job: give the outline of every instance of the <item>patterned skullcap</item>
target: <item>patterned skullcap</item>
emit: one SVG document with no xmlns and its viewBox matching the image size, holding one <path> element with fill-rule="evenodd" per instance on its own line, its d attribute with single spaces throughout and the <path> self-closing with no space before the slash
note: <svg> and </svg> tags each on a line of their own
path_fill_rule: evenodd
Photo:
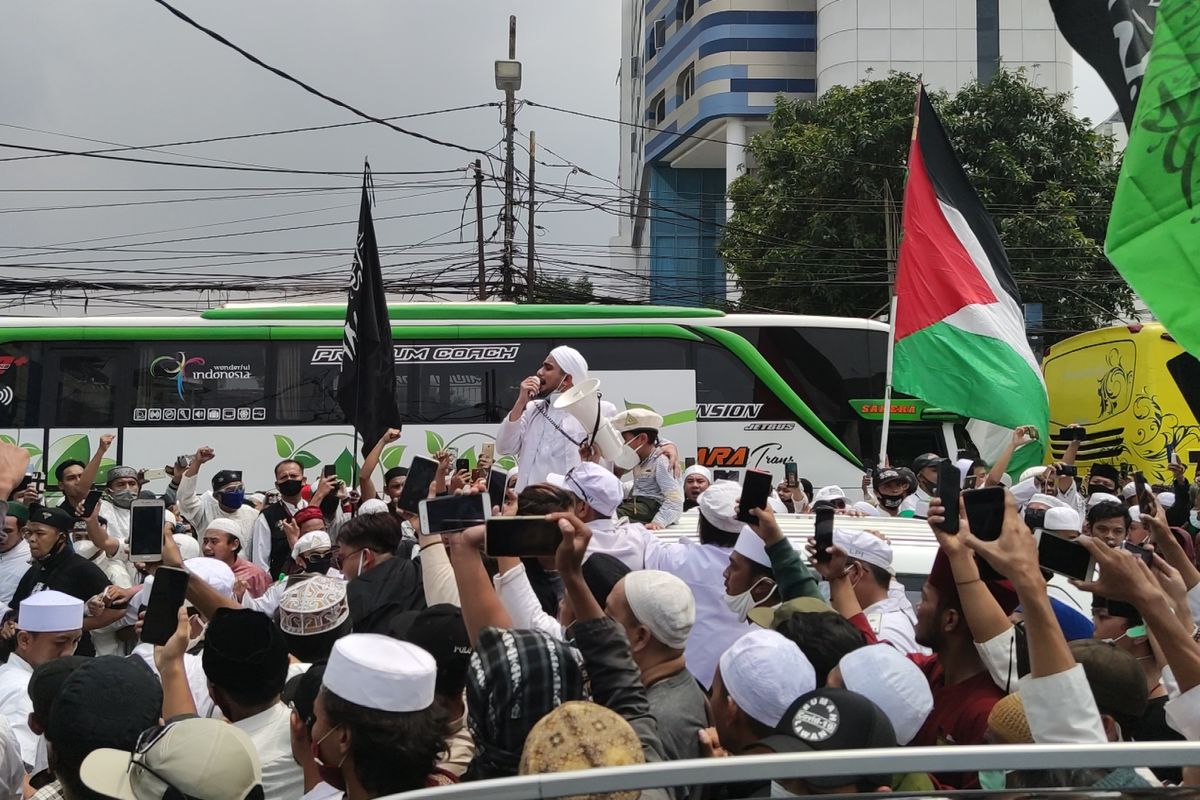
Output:
<svg viewBox="0 0 1200 800">
<path fill-rule="evenodd" d="M 341 580 L 318 574 L 284 590 L 279 607 L 279 624 L 284 633 L 300 636 L 315 635 L 337 629 L 349 616 L 349 607 L 347 601 L 346 583 Z"/>
</svg>

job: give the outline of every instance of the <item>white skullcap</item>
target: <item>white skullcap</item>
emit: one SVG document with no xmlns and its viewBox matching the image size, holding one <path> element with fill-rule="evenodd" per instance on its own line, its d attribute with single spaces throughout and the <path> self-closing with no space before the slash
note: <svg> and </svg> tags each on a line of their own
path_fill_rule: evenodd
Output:
<svg viewBox="0 0 1200 800">
<path fill-rule="evenodd" d="M 886 644 L 875 644 L 853 650 L 841 659 L 839 666 L 845 688 L 866 697 L 877 705 L 892 723 L 898 745 L 906 745 L 918 732 L 933 708 L 933 699 L 928 680 L 919 667 L 896 649 Z"/>
<path fill-rule="evenodd" d="M 831 502 L 838 499 L 846 500 L 846 495 L 842 488 L 836 485 L 821 488 L 814 493 L 813 504 L 820 502 Z"/>
<path fill-rule="evenodd" d="M 1075 509 L 1067 507 L 1056 507 L 1046 511 L 1042 529 L 1054 532 L 1070 532 L 1079 533 L 1082 528 L 1082 521 L 1079 514 Z"/>
<path fill-rule="evenodd" d="M 738 483 L 731 481 L 719 480 L 712 483 L 710 487 L 700 494 L 697 502 L 701 515 L 711 524 L 719 530 L 728 533 L 740 533 L 745 524 L 735 518 L 736 506 L 741 494 L 741 487 Z"/>
<path fill-rule="evenodd" d="M 164 510 L 163 514 L 164 524 L 176 525 L 178 521 L 176 517 L 172 512 L 168 510 Z"/>
<path fill-rule="evenodd" d="M 882 516 L 882 512 L 876 507 L 864 501 L 856 501 L 851 508 L 867 516 Z"/>
<path fill-rule="evenodd" d="M 1042 493 L 1035 493 L 1029 500 L 1026 505 L 1037 503 L 1052 508 L 1059 508 L 1070 507 L 1066 503 L 1050 495 Z"/>
<path fill-rule="evenodd" d="M 565 475 L 551 474 L 547 475 L 547 483 L 567 491 L 587 504 L 602 518 L 611 517 L 624 498 L 624 492 L 620 480 L 609 470 L 598 464 L 590 462 L 582 462 L 569 471 L 569 478 Z"/>
<path fill-rule="evenodd" d="M 582 354 L 573 348 L 566 346 L 558 346 L 553 349 L 549 355 L 565 374 L 572 377 L 574 385 L 578 385 L 588 379 L 588 365 Z"/>
<path fill-rule="evenodd" d="M 19 604 L 17 626 L 21 630 L 32 633 L 73 631 L 82 629 L 86 607 L 84 601 L 56 590 L 44 590 L 33 593 Z"/>
<path fill-rule="evenodd" d="M 225 563 L 214 558 L 203 557 L 184 560 L 184 568 L 197 577 L 203 580 L 224 597 L 230 599 L 234 598 L 234 585 L 236 580 L 232 569 Z"/>
<path fill-rule="evenodd" d="M 765 545 L 761 537 L 757 535 L 751 527 L 744 525 L 734 546 L 733 550 L 749 560 L 766 568 L 771 568 L 770 559 L 766 552 Z"/>
<path fill-rule="evenodd" d="M 776 631 L 768 629 L 754 629 L 741 637 L 720 657 L 719 668 L 722 681 L 728 694 L 746 714 L 759 723 L 773 728 L 778 724 L 791 704 L 798 698 L 816 688 L 815 669 L 796 644 Z"/>
<path fill-rule="evenodd" d="M 835 528 L 833 535 L 833 543 L 846 553 L 848 557 L 879 567 L 893 574 L 893 551 L 888 543 L 876 536 L 868 532 L 860 530 Z"/>
<path fill-rule="evenodd" d="M 388 513 L 389 509 L 387 503 L 378 498 L 370 498 L 360 504 L 357 513 L 360 516 L 381 513 Z"/>
<path fill-rule="evenodd" d="M 1170 509 L 1176 504 L 1176 495 L 1172 492 L 1162 492 L 1157 495 L 1157 502 L 1165 509 Z"/>
<path fill-rule="evenodd" d="M 714 479 L 710 470 L 702 465 L 696 464 L 686 469 L 683 476 L 684 479 L 693 475 L 698 475 L 702 477 L 711 484 Z"/>
<path fill-rule="evenodd" d="M 1023 482 L 1040 476 L 1045 473 L 1047 466 L 1038 465 L 1027 468 L 1021 473 L 1018 482 Z"/>
<path fill-rule="evenodd" d="M 1123 486 L 1121 490 L 1121 497 L 1125 499 L 1133 499 L 1136 493 L 1136 485 L 1133 481 Z"/>
<path fill-rule="evenodd" d="M 1123 505 L 1121 499 L 1111 493 L 1098 492 L 1093 494 L 1089 494 L 1087 500 L 1087 508 L 1091 508 L 1103 502 L 1109 502 Z"/>
<path fill-rule="evenodd" d="M 1132 523 L 1140 523 L 1142 514 L 1140 507 L 1135 505 L 1129 508 L 1128 510 Z"/>
<path fill-rule="evenodd" d="M 966 479 L 971 473 L 971 469 L 974 463 L 973 459 L 961 458 L 955 461 L 955 465 L 958 469 L 960 473 L 961 481 L 960 485 L 965 483 Z"/>
<path fill-rule="evenodd" d="M 244 537 L 246 535 L 239 524 L 229 518 L 221 517 L 217 517 L 211 521 L 205 529 L 205 533 L 213 531 L 224 532 L 237 538 L 241 545 L 243 551 L 247 548 L 247 543 Z"/>
<path fill-rule="evenodd" d="M 784 514 L 789 513 L 786 506 L 776 492 L 773 491 L 767 498 L 767 506 L 774 514 Z"/>
<path fill-rule="evenodd" d="M 322 679 L 325 688 L 342 699 L 367 708 L 393 713 L 420 711 L 429 708 L 434 703 L 437 666 L 433 657 L 421 647 L 383 635 L 358 633 L 345 636 L 335 642 Z"/>
<path fill-rule="evenodd" d="M 684 581 L 672 574 L 656 570 L 636 570 L 623 577 L 626 600 L 634 617 L 649 630 L 655 639 L 667 647 L 678 650 L 683 650 L 694 623 L 696 612 L 693 593 Z"/>
<path fill-rule="evenodd" d="M 265 504 L 265 494 L 256 492 L 248 495 L 247 494 L 246 498 L 257 505 L 261 505 Z"/>
<path fill-rule="evenodd" d="M 173 534 L 172 537 L 179 549 L 182 560 L 186 561 L 190 559 L 202 557 L 201 547 L 195 538 L 186 534 Z"/>
<path fill-rule="evenodd" d="M 612 417 L 608 420 L 615 431 L 619 433 L 637 430 L 648 429 L 659 431 L 663 426 L 663 417 L 651 410 L 639 408 L 631 408 Z"/>
<path fill-rule="evenodd" d="M 292 550 L 292 555 L 293 559 L 299 558 L 303 554 L 313 551 L 331 549 L 332 545 L 329 535 L 323 531 L 315 531 L 301 535 Z"/>
</svg>

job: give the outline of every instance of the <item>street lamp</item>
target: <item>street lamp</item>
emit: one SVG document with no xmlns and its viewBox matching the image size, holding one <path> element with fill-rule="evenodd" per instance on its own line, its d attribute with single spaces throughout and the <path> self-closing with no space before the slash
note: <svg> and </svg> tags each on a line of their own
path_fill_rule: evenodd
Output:
<svg viewBox="0 0 1200 800">
<path fill-rule="evenodd" d="M 496 60 L 494 72 L 496 88 L 507 93 L 516 91 L 521 88 L 522 74 L 522 66 L 520 62 L 515 60 Z"/>
</svg>

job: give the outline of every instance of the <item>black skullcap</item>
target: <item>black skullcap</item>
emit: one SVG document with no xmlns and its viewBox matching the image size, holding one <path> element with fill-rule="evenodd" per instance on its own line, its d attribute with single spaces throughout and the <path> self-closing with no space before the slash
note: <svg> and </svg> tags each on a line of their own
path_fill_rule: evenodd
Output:
<svg viewBox="0 0 1200 800">
<path fill-rule="evenodd" d="M 255 610 L 222 608 L 215 613 L 206 629 L 202 663 L 207 678 L 213 685 L 249 702 L 264 701 L 281 692 L 287 676 L 288 660 L 287 646 L 282 632 L 269 616 Z"/>
<path fill-rule="evenodd" d="M 315 720 L 315 702 L 322 685 L 323 675 L 327 664 L 323 662 L 313 664 L 302 673 L 288 680 L 284 688 L 281 699 L 295 710 L 305 724 L 310 730 Z"/>
<path fill-rule="evenodd" d="M 54 470 L 54 475 L 57 483 L 61 483 L 65 469 L 74 466 L 78 466 L 86 469 L 86 466 L 84 462 L 76 459 L 69 459 L 58 464 Z"/>
<path fill-rule="evenodd" d="M 1090 475 L 1110 479 L 1119 489 L 1120 479 L 1120 474 L 1117 468 L 1109 464 L 1099 463 L 1093 463 L 1090 468 Z"/>
<path fill-rule="evenodd" d="M 29 523 L 44 524 L 55 528 L 60 531 L 64 532 L 72 530 L 76 521 L 75 517 L 68 512 L 58 507 L 50 507 L 35 505 L 29 508 Z"/>
<path fill-rule="evenodd" d="M 86 752 L 102 747 L 129 751 L 134 749 L 141 734 L 158 723 L 162 712 L 163 694 L 161 684 L 140 657 L 101 656 L 87 659 L 65 681 L 51 707 L 45 736 L 56 747 L 66 746 Z"/>
<path fill-rule="evenodd" d="M 589 589 L 601 607 L 605 607 L 608 596 L 617 583 L 632 570 L 625 563 L 613 556 L 605 553 L 593 553 L 584 562 L 582 566 L 582 575 Z"/>
<path fill-rule="evenodd" d="M 212 487 L 214 491 L 218 490 L 223 486 L 233 483 L 241 482 L 243 478 L 241 470 L 221 470 L 214 475 L 212 479 Z"/>
<path fill-rule="evenodd" d="M 385 485 L 394 479 L 400 477 L 406 477 L 408 474 L 408 468 L 398 466 L 387 470 L 384 474 L 384 481 Z"/>
<path fill-rule="evenodd" d="M 58 658 L 43 664 L 34 669 L 29 681 L 27 690 L 32 702 L 33 715 L 39 719 L 43 727 L 47 724 L 51 707 L 63 685 L 75 670 L 93 659 L 82 656 L 72 655 Z"/>
</svg>

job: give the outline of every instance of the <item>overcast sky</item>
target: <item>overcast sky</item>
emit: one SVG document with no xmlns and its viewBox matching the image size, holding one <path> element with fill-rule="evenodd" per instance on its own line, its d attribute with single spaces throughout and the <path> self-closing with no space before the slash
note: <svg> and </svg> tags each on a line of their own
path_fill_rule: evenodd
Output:
<svg viewBox="0 0 1200 800">
<path fill-rule="evenodd" d="M 359 178 L 353 176 L 265 174 L 56 157 L 0 163 L 0 275 L 7 278 L 139 280 L 146 272 L 212 288 L 209 303 L 225 301 L 224 287 L 260 277 L 299 276 L 310 286 L 326 286 L 348 267 L 357 216 Z M 177 0 L 176 6 L 263 59 L 326 92 L 379 117 L 499 102 L 491 62 L 506 55 L 508 13 L 518 15 L 518 59 L 524 63 L 523 99 L 604 117 L 616 117 L 620 35 L 619 4 L 614 0 L 586 3 L 543 0 L 360 0 L 347 4 L 289 0 Z M 356 121 L 354 116 L 270 74 L 172 16 L 151 0 L 110 0 L 99 4 L 43 0 L 0 6 L 0 143 L 78 151 L 118 145 L 142 145 Z M 127 153 L 122 155 L 209 165 L 220 162 L 356 173 L 366 155 L 377 174 L 377 231 L 387 275 L 464 282 L 474 278 L 474 202 L 467 207 L 471 154 L 425 143 L 372 124 L 329 130 Z M 518 115 L 519 141 L 535 129 L 543 161 L 578 164 L 598 178 L 538 165 L 538 181 L 611 199 L 617 171 L 617 125 L 526 106 Z M 617 219 L 605 211 L 560 201 L 541 208 L 539 250 L 548 261 L 608 264 L 606 249 Z M 500 157 L 500 110 L 490 107 L 405 120 L 395 124 Z M 1077 110 L 1097 120 L 1107 117 L 1116 106 L 1093 71 L 1076 59 Z M 161 301 L 127 292 L 106 310 L 143 314 Z M 497 228 L 498 190 L 484 192 L 487 234 Z M 55 313 L 53 308 L 11 305 L 8 297 L 0 313 Z M 571 265 L 545 263 L 543 274 L 571 275 Z M 28 209 L 118 203 L 133 205 L 34 211 Z M 387 175 L 383 172 L 457 170 L 452 174 Z M 529 156 L 518 147 L 516 163 L 524 171 Z M 0 148 L 0 159 L 30 154 Z M 499 236 L 486 247 L 490 257 L 499 251 Z M 498 157 L 484 167 L 500 175 Z M 192 190 L 116 192 L 112 189 Z"/>
</svg>

